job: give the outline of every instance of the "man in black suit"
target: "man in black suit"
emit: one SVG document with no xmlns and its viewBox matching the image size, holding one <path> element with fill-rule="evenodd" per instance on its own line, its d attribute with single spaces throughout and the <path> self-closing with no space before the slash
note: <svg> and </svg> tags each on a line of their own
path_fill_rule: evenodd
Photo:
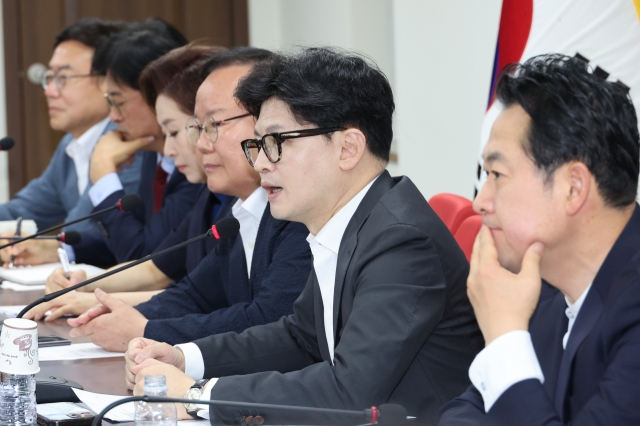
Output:
<svg viewBox="0 0 640 426">
<path fill-rule="evenodd" d="M 251 328 L 240 334 L 228 333 L 195 341 L 197 355 L 148 340 L 132 340 L 126 357 L 128 382 L 140 395 L 145 374 L 166 374 L 171 396 L 239 401 L 350 409 L 362 409 L 387 402 L 399 403 L 420 420 L 435 423 L 440 406 L 468 385 L 466 369 L 483 343 L 464 287 L 469 266 L 455 240 L 408 177 L 392 178 L 386 170 L 392 137 L 393 94 L 384 74 L 359 57 L 314 47 L 294 56 L 277 55 L 272 61 L 258 63 L 235 91 L 240 104 L 258 119 L 255 129 L 256 138 L 241 142 L 248 160 L 261 175 L 262 186 L 267 190 L 273 217 L 304 223 L 310 231 L 309 242 L 314 258 L 313 269 L 303 292 L 294 306 L 294 313 L 273 324 Z M 181 415 L 210 416 L 212 422 L 330 424 L 327 418 L 299 416 L 272 410 L 241 410 L 215 406 L 200 412 L 195 404 L 179 408 Z"/>
<path fill-rule="evenodd" d="M 474 361 L 468 373 L 474 386 L 443 409 L 440 425 L 617 425 L 640 425 L 640 268 L 640 214 L 636 202 L 639 167 L 639 139 L 636 115 L 627 88 L 618 82 L 608 82 L 589 72 L 584 60 L 557 55 L 543 55 L 507 70 L 497 85 L 497 98 L 506 106 L 494 124 L 484 155 L 488 179 L 473 205 L 483 216 L 484 225 L 475 243 L 467 289 L 487 345 Z M 541 278 L 553 285 L 541 284 Z"/>
</svg>

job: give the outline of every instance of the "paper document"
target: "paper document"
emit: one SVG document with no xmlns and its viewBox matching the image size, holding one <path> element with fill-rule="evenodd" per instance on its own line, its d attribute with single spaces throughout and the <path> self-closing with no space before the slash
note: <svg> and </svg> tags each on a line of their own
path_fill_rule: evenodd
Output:
<svg viewBox="0 0 640 426">
<path fill-rule="evenodd" d="M 8 306 L 0 306 L 0 314 L 2 314 L 10 318 L 14 318 L 27 306 L 25 305 L 12 305 Z M 52 312 L 48 310 L 45 314 L 45 316 L 50 314 Z"/>
<path fill-rule="evenodd" d="M 45 284 L 39 285 L 25 285 L 5 280 L 0 283 L 0 288 L 5 289 L 16 291 L 41 291 L 45 290 L 46 286 Z"/>
<path fill-rule="evenodd" d="M 92 343 L 81 343 L 62 346 L 58 346 L 38 348 L 39 362 L 47 361 L 72 360 L 96 358 L 119 357 L 124 356 L 124 353 L 116 352 L 110 352 Z"/>
<path fill-rule="evenodd" d="M 80 400 L 95 413 L 99 413 L 110 404 L 124 398 L 123 396 L 118 396 L 94 393 L 74 388 L 72 388 Z M 135 407 L 134 402 L 129 402 L 113 408 L 109 413 L 105 415 L 106 419 L 117 422 L 129 422 L 134 421 L 134 413 Z M 176 422 L 181 426 L 192 425 L 196 423 L 205 422 L 209 425 L 209 420 L 204 419 L 192 420 L 183 420 Z"/>
<path fill-rule="evenodd" d="M 32 235 L 38 231 L 37 226 L 34 220 L 26 219 L 22 220 L 21 227 L 21 232 L 22 236 Z M 17 222 L 17 220 L 4 220 L 0 222 L 0 234 L 4 233 L 8 231 L 15 231 Z"/>
<path fill-rule="evenodd" d="M 110 404 L 126 397 L 94 393 L 74 388 L 72 388 L 78 398 L 94 412 L 99 413 Z M 134 421 L 134 402 L 128 402 L 130 403 L 123 404 L 111 410 L 105 417 L 107 419 L 118 422 Z"/>
<path fill-rule="evenodd" d="M 10 269 L 6 268 L 0 268 L 0 278 L 13 282 L 28 285 L 40 285 L 45 284 L 47 279 L 55 269 L 61 267 L 61 263 L 51 263 L 42 265 L 32 266 L 18 267 Z M 97 275 L 105 271 L 104 269 L 85 264 L 70 265 L 70 271 L 83 270 L 87 273 L 87 276 Z"/>
</svg>

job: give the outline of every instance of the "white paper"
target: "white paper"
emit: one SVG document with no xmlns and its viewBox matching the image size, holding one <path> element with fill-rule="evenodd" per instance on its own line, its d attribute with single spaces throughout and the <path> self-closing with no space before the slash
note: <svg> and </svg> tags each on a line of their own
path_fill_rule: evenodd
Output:
<svg viewBox="0 0 640 426">
<path fill-rule="evenodd" d="M 46 289 L 46 285 L 25 285 L 5 280 L 0 284 L 0 288 L 7 289 L 15 291 L 42 291 Z"/>
<path fill-rule="evenodd" d="M 27 306 L 25 305 L 12 305 L 10 306 L 0 306 L 0 314 L 4 314 L 6 316 L 10 318 L 14 318 Z M 52 312 L 48 310 L 45 314 L 45 316 L 50 314 Z"/>
<path fill-rule="evenodd" d="M 124 398 L 123 396 L 119 396 L 100 394 L 72 388 L 72 390 L 76 393 L 77 397 L 93 411 L 97 414 L 99 413 L 110 404 Z M 105 417 L 110 420 L 120 422 L 134 421 L 134 402 L 128 402 L 130 403 L 123 404 L 111 410 Z"/>
<path fill-rule="evenodd" d="M 52 263 L 34 266 L 21 266 L 9 269 L 10 268 L 0 268 L 0 278 L 2 278 L 16 283 L 28 285 L 40 285 L 45 284 L 47 279 L 53 272 L 57 268 L 61 267 L 61 263 Z M 74 271 L 82 269 L 87 273 L 87 276 L 97 275 L 105 271 L 104 269 L 95 267 L 95 266 L 83 264 L 75 264 L 70 266 L 70 270 Z"/>
<path fill-rule="evenodd" d="M 124 356 L 124 353 L 118 352 L 110 352 L 101 347 L 91 343 L 81 343 L 79 344 L 75 344 L 60 346 L 44 347 L 38 349 L 39 357 L 40 362 L 46 361 L 69 360 L 114 357 L 120 357 Z"/>
<path fill-rule="evenodd" d="M 97 414 L 99 413 L 110 404 L 126 397 L 103 394 L 100 394 L 72 388 L 79 399 Z M 134 413 L 135 407 L 134 402 L 129 402 L 114 408 L 105 415 L 105 418 L 112 421 L 123 422 L 129 422 L 134 421 Z M 179 426 L 190 425 L 197 423 L 204 422 L 209 423 L 209 420 L 205 419 L 181 420 L 177 422 Z"/>
<path fill-rule="evenodd" d="M 21 235 L 24 236 L 31 235 L 37 232 L 37 226 L 34 220 L 30 219 L 24 219 L 21 224 Z M 4 220 L 0 222 L 0 233 L 4 233 L 8 231 L 12 231 L 15 233 L 17 222 L 17 220 Z"/>
</svg>

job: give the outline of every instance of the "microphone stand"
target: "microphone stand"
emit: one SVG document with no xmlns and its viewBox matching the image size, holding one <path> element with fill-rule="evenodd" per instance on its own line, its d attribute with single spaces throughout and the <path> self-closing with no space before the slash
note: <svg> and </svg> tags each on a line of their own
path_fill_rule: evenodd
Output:
<svg viewBox="0 0 640 426">
<path fill-rule="evenodd" d="M 187 245 L 193 242 L 213 235 L 211 228 L 205 233 L 195 237 L 181 243 L 160 251 L 148 255 L 131 263 L 128 263 L 118 268 L 106 272 L 77 284 L 55 292 L 46 295 L 27 305 L 17 316 L 17 318 L 21 318 L 33 307 L 42 303 L 49 301 L 74 290 L 100 280 L 137 265 Z"/>
<path fill-rule="evenodd" d="M 72 225 L 79 222 L 90 219 L 113 210 L 120 208 L 120 201 L 114 206 L 110 207 L 100 210 L 89 215 L 84 217 L 67 222 L 61 225 L 57 225 L 38 232 L 34 234 L 12 241 L 9 243 L 0 246 L 0 250 L 7 247 L 20 243 L 24 241 L 29 240 L 48 233 L 57 230 L 66 226 Z"/>
<path fill-rule="evenodd" d="M 284 410 L 297 413 L 306 414 L 333 415 L 351 417 L 350 422 L 339 423 L 347 425 L 357 425 L 366 422 L 373 424 L 378 423 L 379 413 L 384 410 L 385 406 L 393 406 L 398 404 L 383 404 L 380 408 L 374 407 L 361 411 L 309 407 L 256 403 L 251 403 L 231 401 L 211 400 L 198 400 L 178 398 L 147 396 L 138 396 L 126 397 L 110 404 L 94 417 L 92 426 L 100 426 L 103 418 L 110 410 L 124 403 L 138 401 L 163 403 L 163 402 L 213 405 L 233 407 L 237 407 L 241 409 L 255 409 Z M 398 426 L 406 421 L 406 411 L 401 422 L 391 416 L 388 419 L 382 418 L 380 424 L 387 426 Z M 264 421 L 263 417 L 261 421 L 250 423 L 260 426 Z M 404 411 L 400 405 L 396 406 Z M 305 424 L 314 424 L 313 421 Z"/>
</svg>

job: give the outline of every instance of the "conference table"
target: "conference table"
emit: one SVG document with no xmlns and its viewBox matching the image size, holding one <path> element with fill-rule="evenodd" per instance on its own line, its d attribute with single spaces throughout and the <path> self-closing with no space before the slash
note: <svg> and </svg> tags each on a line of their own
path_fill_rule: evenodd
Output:
<svg viewBox="0 0 640 426">
<path fill-rule="evenodd" d="M 115 395 L 132 396 L 132 392 L 127 389 L 125 382 L 125 363 L 123 357 L 40 362 L 41 374 L 59 377 L 74 381 L 82 385 L 85 390 L 92 392 Z M 13 305 L 25 305 L 44 295 L 44 291 L 16 291 L 4 289 L 0 286 L 0 306 Z M 82 343 L 89 342 L 89 339 L 82 337 L 72 338 L 68 335 L 71 328 L 67 323 L 65 319 L 58 319 L 50 323 L 38 322 L 38 335 L 55 335 L 69 339 L 74 343 Z M 4 320 L 5 316 L 0 315 L 0 319 Z M 104 425 L 112 424 L 105 421 Z M 123 425 L 128 423 L 119 423 Z"/>
</svg>

